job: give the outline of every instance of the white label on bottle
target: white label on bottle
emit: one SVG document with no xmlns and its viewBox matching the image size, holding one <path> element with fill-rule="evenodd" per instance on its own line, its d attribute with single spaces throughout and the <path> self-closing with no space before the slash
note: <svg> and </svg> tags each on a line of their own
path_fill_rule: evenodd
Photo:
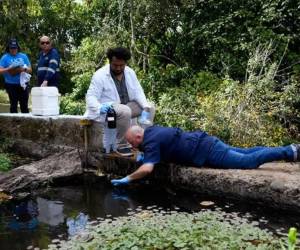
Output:
<svg viewBox="0 0 300 250">
<path fill-rule="evenodd" d="M 107 121 L 114 121 L 115 120 L 114 117 L 107 117 Z"/>
</svg>

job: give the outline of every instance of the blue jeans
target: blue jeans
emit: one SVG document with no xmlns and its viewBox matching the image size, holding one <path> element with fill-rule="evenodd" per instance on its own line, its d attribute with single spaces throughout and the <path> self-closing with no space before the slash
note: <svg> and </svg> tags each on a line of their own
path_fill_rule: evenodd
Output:
<svg viewBox="0 0 300 250">
<path fill-rule="evenodd" d="M 233 147 L 224 143 L 219 139 L 212 148 L 206 160 L 205 165 L 206 165 L 218 168 L 229 169 L 253 169 L 257 168 L 264 163 L 275 161 L 284 160 L 289 161 L 293 161 L 294 157 L 294 152 L 291 146 L 273 147 L 266 147 L 260 146 L 248 148 L 243 148 Z"/>
</svg>

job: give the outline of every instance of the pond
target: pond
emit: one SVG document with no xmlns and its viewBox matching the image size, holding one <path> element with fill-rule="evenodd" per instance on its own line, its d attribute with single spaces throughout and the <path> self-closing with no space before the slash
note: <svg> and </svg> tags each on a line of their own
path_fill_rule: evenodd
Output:
<svg viewBox="0 0 300 250">
<path fill-rule="evenodd" d="M 214 210 L 218 209 L 239 217 L 248 218 L 252 221 L 257 221 L 260 227 L 268 229 L 279 235 L 284 234 L 288 231 L 289 227 L 294 226 L 300 229 L 300 219 L 299 215 L 291 214 L 285 211 L 277 211 L 255 205 L 234 202 L 196 195 L 189 192 L 172 192 L 149 185 L 142 185 L 125 189 L 119 189 L 113 188 L 107 180 L 103 179 L 95 181 L 90 181 L 89 176 L 88 179 L 80 179 L 78 183 L 73 183 L 73 186 L 53 187 L 42 191 L 23 201 L 15 201 L 0 207 L 0 245 L 1 249 L 17 250 L 22 249 L 33 249 L 34 247 L 45 248 L 55 239 L 65 239 L 76 234 L 79 229 L 84 227 L 88 222 L 100 220 L 109 217 L 115 217 L 127 215 L 131 211 L 138 209 L 154 209 L 156 208 L 168 210 L 193 211 L 199 211 L 204 208 L 199 204 L 203 201 L 213 201 L 214 205 L 208 208 Z M 80 181 L 81 185 L 77 185 Z"/>
</svg>

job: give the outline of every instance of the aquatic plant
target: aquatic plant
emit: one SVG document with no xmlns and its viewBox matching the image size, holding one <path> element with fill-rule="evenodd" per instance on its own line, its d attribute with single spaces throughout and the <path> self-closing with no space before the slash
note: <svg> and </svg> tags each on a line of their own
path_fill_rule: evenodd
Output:
<svg viewBox="0 0 300 250">
<path fill-rule="evenodd" d="M 292 226 L 289 230 L 288 237 L 288 243 L 287 248 L 281 244 L 282 250 L 294 250 L 296 249 L 297 235 L 297 229 L 293 227 Z"/>
<path fill-rule="evenodd" d="M 91 222 L 85 232 L 73 237 L 67 241 L 61 241 L 57 244 L 48 245 L 51 250 L 58 249 L 101 249 L 105 250 L 120 249 L 124 250 L 128 249 L 135 250 L 143 249 L 147 250 L 160 249 L 172 250 L 179 249 L 232 249 L 280 249 L 283 244 L 281 239 L 278 238 L 269 231 L 258 228 L 256 223 L 251 223 L 245 219 L 230 218 L 225 212 L 217 211 L 204 211 L 192 213 L 188 213 L 175 211 L 164 211 L 156 209 L 150 210 L 140 210 L 136 212 L 129 212 L 129 217 L 107 218 L 96 223 Z"/>
</svg>

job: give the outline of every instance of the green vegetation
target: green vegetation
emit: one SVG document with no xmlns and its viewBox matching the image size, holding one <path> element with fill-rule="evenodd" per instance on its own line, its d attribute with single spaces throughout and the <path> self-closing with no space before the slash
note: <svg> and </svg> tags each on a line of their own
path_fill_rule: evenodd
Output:
<svg viewBox="0 0 300 250">
<path fill-rule="evenodd" d="M 8 96 L 5 90 L 0 90 L 0 104 L 9 104 L 9 101 Z"/>
<path fill-rule="evenodd" d="M 37 40 L 38 35 L 46 34 L 52 37 L 62 56 L 61 111 L 67 114 L 83 114 L 85 107 L 84 97 L 94 71 L 106 63 L 105 52 L 108 47 L 123 46 L 130 48 L 133 56 L 130 65 L 135 69 L 149 99 L 153 101 L 158 109 L 155 123 L 170 126 L 179 126 L 186 130 L 204 129 L 232 144 L 241 146 L 264 145 L 281 145 L 300 140 L 299 132 L 300 122 L 299 116 L 300 98 L 299 91 L 300 67 L 299 60 L 300 56 L 299 35 L 300 26 L 298 4 L 296 0 L 281 1 L 277 0 L 267 2 L 262 0 L 244 1 L 234 0 L 176 1 L 132 0 L 128 1 L 104 0 L 63 1 L 57 0 L 2 0 L 0 6 L 0 21 L 4 24 L 0 34 L 0 50 L 3 51 L 6 40 L 11 36 L 17 36 L 24 51 L 28 53 L 34 66 L 38 51 Z M 32 84 L 36 81 L 33 76 Z"/>
<path fill-rule="evenodd" d="M 297 245 L 297 229 L 293 227 L 289 229 L 288 238 L 288 250 L 295 250 Z M 284 245 L 282 248 L 285 249 Z"/>
<path fill-rule="evenodd" d="M 106 63 L 105 52 L 108 47 L 120 46 L 129 47 L 133 55 L 129 65 L 135 69 L 148 98 L 155 103 L 157 109 L 155 123 L 168 126 L 179 126 L 186 130 L 203 129 L 236 146 L 269 145 L 281 145 L 300 140 L 300 80 L 300 38 L 299 34 L 300 28 L 299 4 L 297 0 L 274 0 L 270 1 L 258 0 L 247 1 L 233 0 L 210 0 L 204 1 L 176 0 L 131 0 L 127 1 L 107 0 L 1 0 L 0 5 L 0 53 L 4 52 L 7 39 L 13 36 L 18 38 L 23 51 L 29 55 L 34 71 L 39 48 L 37 42 L 38 36 L 45 34 L 52 38 L 62 57 L 62 75 L 60 91 L 63 95 L 61 99 L 61 112 L 68 114 L 83 114 L 85 107 L 84 99 L 93 72 Z M 87 243 L 93 249 L 257 249 L 280 249 L 280 241 L 268 232 L 262 231 L 251 225 L 235 221 L 221 222 L 221 215 L 209 212 L 190 215 L 182 213 L 152 215 L 150 211 L 149 214 L 138 214 L 133 217 L 106 220 L 95 228 L 93 240 Z M 0 149 L 0 169 L 4 170 L 9 168 L 9 160 Z M 71 249 L 89 249 L 85 244 L 75 240 L 63 244 L 72 246 Z M 7 102 L 6 93 L 0 91 L 0 102 Z M 30 84 L 34 86 L 36 81 L 34 73 Z"/>
<path fill-rule="evenodd" d="M 99 249 L 108 250 L 113 249 L 136 250 L 140 249 L 149 250 L 154 249 L 171 250 L 180 249 L 184 250 L 193 249 L 254 249 L 284 249 L 287 245 L 286 239 L 280 239 L 275 236 L 269 231 L 259 229 L 256 222 L 250 223 L 247 220 L 239 218 L 230 218 L 229 215 L 219 211 L 205 211 L 193 213 L 187 213 L 172 211 L 169 212 L 161 211 L 144 210 L 126 217 L 121 217 L 114 219 L 106 218 L 97 225 L 90 226 L 88 231 L 72 238 L 71 240 L 61 242 L 57 245 L 51 244 L 48 249 L 87 249 L 94 250 Z"/>
<path fill-rule="evenodd" d="M 6 153 L 8 148 L 10 147 L 11 143 L 11 141 L 7 139 L 3 138 L 0 138 L 0 172 L 5 172 L 9 170 L 10 170 L 11 166 L 11 161 L 9 155 Z"/>
<path fill-rule="evenodd" d="M 10 159 L 7 154 L 1 153 L 0 154 L 0 172 L 5 172 L 9 170 L 10 170 L 11 163 Z"/>
</svg>

